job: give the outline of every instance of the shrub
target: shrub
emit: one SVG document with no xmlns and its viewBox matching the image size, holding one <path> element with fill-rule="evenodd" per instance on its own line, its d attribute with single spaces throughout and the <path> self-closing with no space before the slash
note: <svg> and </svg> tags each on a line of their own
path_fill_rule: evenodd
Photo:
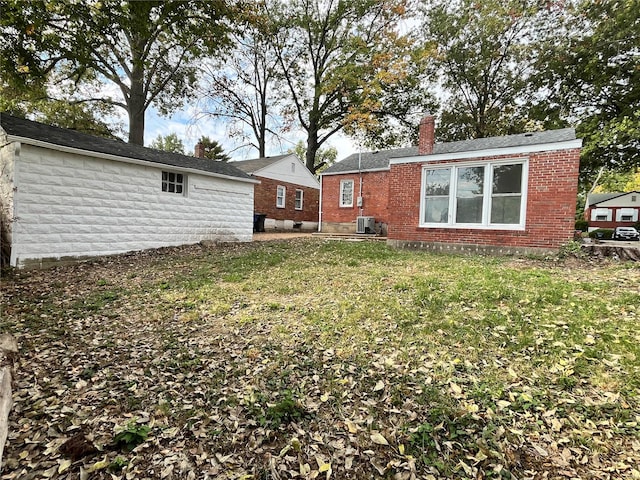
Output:
<svg viewBox="0 0 640 480">
<path fill-rule="evenodd" d="M 589 237 L 592 238 L 597 238 L 606 240 L 610 240 L 612 237 L 614 229 L 598 229 L 591 232 L 589 232 Z"/>
<path fill-rule="evenodd" d="M 587 220 L 583 219 L 580 219 L 575 221 L 575 230 L 579 230 L 585 232 L 589 229 L 588 228 L 589 224 Z"/>
</svg>

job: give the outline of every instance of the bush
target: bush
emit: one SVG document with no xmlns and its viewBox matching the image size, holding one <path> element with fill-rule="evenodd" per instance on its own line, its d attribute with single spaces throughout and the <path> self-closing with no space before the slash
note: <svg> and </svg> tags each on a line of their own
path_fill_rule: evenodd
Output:
<svg viewBox="0 0 640 480">
<path fill-rule="evenodd" d="M 585 233 L 588 229 L 589 224 L 587 220 L 583 219 L 580 219 L 575 221 L 575 230 L 579 230 Z"/>
<path fill-rule="evenodd" d="M 592 238 L 596 238 L 601 239 L 608 240 L 612 239 L 612 237 L 614 230 L 612 229 L 598 229 L 591 232 L 589 232 L 589 237 Z"/>
</svg>

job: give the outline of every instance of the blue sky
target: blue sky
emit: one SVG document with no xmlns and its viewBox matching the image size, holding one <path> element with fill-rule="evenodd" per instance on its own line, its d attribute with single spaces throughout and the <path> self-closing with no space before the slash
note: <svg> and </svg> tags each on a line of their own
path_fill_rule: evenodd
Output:
<svg viewBox="0 0 640 480">
<path fill-rule="evenodd" d="M 211 118 L 198 118 L 197 111 L 193 106 L 188 105 L 168 117 L 161 117 L 153 107 L 147 110 L 145 130 L 145 145 L 149 145 L 158 135 L 165 136 L 172 133 L 176 133 L 183 143 L 187 153 L 192 153 L 196 142 L 203 135 L 219 142 L 233 160 L 243 160 L 257 157 L 259 152 L 254 148 L 237 148 L 241 142 L 230 137 L 227 130 L 227 124 L 222 120 L 215 120 Z M 357 152 L 357 147 L 354 141 L 339 132 L 328 140 L 328 146 L 334 146 L 338 151 L 337 161 L 341 160 L 351 154 Z M 268 147 L 267 156 L 283 154 L 300 140 L 306 140 L 303 132 L 292 131 L 277 144 L 273 144 Z M 126 124 L 126 115 L 122 115 L 121 120 Z"/>
</svg>

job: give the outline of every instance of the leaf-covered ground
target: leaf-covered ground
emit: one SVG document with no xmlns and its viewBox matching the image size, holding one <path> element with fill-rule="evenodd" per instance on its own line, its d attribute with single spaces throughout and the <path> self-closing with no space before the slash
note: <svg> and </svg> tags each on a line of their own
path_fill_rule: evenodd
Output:
<svg viewBox="0 0 640 480">
<path fill-rule="evenodd" d="M 58 478 L 321 479 L 417 478 L 596 479 L 640 478 L 640 267 L 631 263 L 448 256 L 393 250 L 380 243 L 356 243 L 301 239 L 291 241 L 171 249 L 111 258 L 88 264 L 15 274 L 3 279 L 1 330 L 16 335 L 20 348 L 2 479 Z"/>
</svg>

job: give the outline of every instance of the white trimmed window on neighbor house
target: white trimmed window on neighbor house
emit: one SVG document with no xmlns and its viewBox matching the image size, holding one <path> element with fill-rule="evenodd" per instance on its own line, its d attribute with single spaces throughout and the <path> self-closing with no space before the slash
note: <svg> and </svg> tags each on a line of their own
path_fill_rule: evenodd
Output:
<svg viewBox="0 0 640 480">
<path fill-rule="evenodd" d="M 616 221 L 623 222 L 633 222 L 638 221 L 638 210 L 634 208 L 618 208 L 616 216 Z"/>
<path fill-rule="evenodd" d="M 298 210 L 302 210 L 303 208 L 303 201 L 304 191 L 300 189 L 296 189 L 295 194 L 295 209 Z"/>
<path fill-rule="evenodd" d="M 527 183 L 527 162 L 523 160 L 511 160 L 509 161 L 443 165 L 423 168 L 422 177 L 421 213 L 420 227 L 441 227 L 521 229 L 525 226 L 526 187 Z"/>
<path fill-rule="evenodd" d="M 162 171 L 162 191 L 164 192 L 180 194 L 184 194 L 186 191 L 185 187 L 186 183 L 186 175 L 172 172 Z"/>
<path fill-rule="evenodd" d="M 352 180 L 340 180 L 340 207 L 353 207 L 353 201 L 354 181 Z"/>
<path fill-rule="evenodd" d="M 278 185 L 277 188 L 276 203 L 276 207 L 279 208 L 285 208 L 286 188 L 286 187 Z"/>
<path fill-rule="evenodd" d="M 596 208 L 591 210 L 591 221 L 612 221 L 612 210 L 608 208 Z"/>
</svg>

